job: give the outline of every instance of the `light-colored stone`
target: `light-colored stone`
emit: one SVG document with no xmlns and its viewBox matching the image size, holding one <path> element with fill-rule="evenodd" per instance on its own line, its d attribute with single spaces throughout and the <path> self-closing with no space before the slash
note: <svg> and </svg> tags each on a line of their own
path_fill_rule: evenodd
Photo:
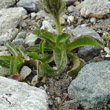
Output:
<svg viewBox="0 0 110 110">
<path fill-rule="evenodd" d="M 20 74 L 22 78 L 23 79 L 24 79 L 31 73 L 31 69 L 29 67 L 25 66 L 24 65 L 20 72 Z"/>
<path fill-rule="evenodd" d="M 27 44 L 29 46 L 35 45 L 35 41 L 36 41 L 38 37 L 35 35 L 31 33 L 28 35 L 27 36 L 25 40 L 25 44 Z"/>
<path fill-rule="evenodd" d="M 20 0 L 17 4 L 18 7 L 22 7 L 26 9 L 27 11 L 32 12 L 37 12 L 38 10 L 39 5 L 38 4 L 38 0 Z"/>
<path fill-rule="evenodd" d="M 0 33 L 3 32 L 5 32 L 9 30 L 9 29 L 16 28 L 18 25 L 24 14 L 25 16 L 27 14 L 26 10 L 21 7 L 17 8 L 19 7 L 16 8 L 1 9 L 0 12 Z"/>
<path fill-rule="evenodd" d="M 85 65 L 81 70 L 76 78 L 73 80 L 68 89 L 68 93 L 70 98 L 75 99 L 87 110 L 104 110 L 105 107 L 107 107 L 108 102 L 110 99 L 110 61 L 99 61 L 101 62 L 96 62 Z M 110 109 L 105 109 L 108 110 Z"/>
<path fill-rule="evenodd" d="M 13 40 L 16 36 L 18 33 L 18 29 L 17 28 L 14 28 L 10 29 L 6 32 L 0 33 L 0 45 L 4 44 L 7 40 Z"/>
<path fill-rule="evenodd" d="M 110 1 L 106 0 L 85 0 L 85 1 L 81 3 L 81 15 L 85 17 L 92 17 L 101 18 L 105 15 L 110 13 Z"/>
<path fill-rule="evenodd" d="M 14 5 L 15 4 L 17 0 L 0 0 L 0 9 L 5 8 L 7 8 Z"/>
<path fill-rule="evenodd" d="M 45 91 L 35 87 L 32 87 L 25 83 L 16 81 L 11 79 L 3 78 L 5 77 L 0 77 L 0 110 L 47 110 L 48 106 L 47 101 L 47 96 Z"/>
</svg>

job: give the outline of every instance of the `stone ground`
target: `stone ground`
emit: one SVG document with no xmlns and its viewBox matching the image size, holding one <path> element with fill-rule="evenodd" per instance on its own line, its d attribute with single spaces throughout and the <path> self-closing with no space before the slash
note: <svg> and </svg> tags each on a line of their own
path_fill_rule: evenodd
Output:
<svg viewBox="0 0 110 110">
<path fill-rule="evenodd" d="M 39 1 L 37 0 L 27 0 L 27 2 L 24 1 L 26 0 L 0 0 L 0 55 L 8 55 L 10 54 L 7 50 L 4 44 L 6 40 L 10 40 L 17 46 L 19 46 L 25 43 L 26 45 L 30 46 L 35 44 L 39 42 L 38 38 L 32 34 L 33 30 L 35 30 L 36 26 L 38 26 L 49 31 L 56 33 L 55 26 L 55 25 L 53 21 L 42 9 L 39 5 Z M 102 38 L 101 37 L 104 32 L 110 32 L 110 13 L 109 15 L 110 6 L 108 0 L 98 0 L 99 2 L 95 0 L 65 0 L 67 4 L 67 6 L 64 12 L 61 17 L 62 30 L 69 33 L 71 37 L 71 42 L 75 37 L 79 37 L 81 35 L 89 35 L 98 39 L 104 42 Z M 68 77 L 66 73 L 69 68 L 70 70 L 71 66 L 70 64 L 66 69 L 60 76 L 56 77 L 46 77 L 39 79 L 39 82 L 35 86 L 43 89 L 47 92 L 49 100 L 48 99 L 49 106 L 51 110 L 57 110 L 58 106 L 67 94 L 68 92 L 67 90 L 71 82 L 74 78 Z M 103 60 L 103 56 L 101 52 L 97 48 L 88 46 L 86 47 L 82 47 L 77 49 L 76 51 L 81 59 L 84 66 L 88 63 L 95 62 L 102 60 Z M 23 71 L 26 71 L 20 73 L 22 77 L 26 80 L 27 84 L 34 85 L 34 78 L 36 81 L 36 70 L 34 70 L 30 65 L 28 66 L 23 68 Z M 76 100 L 72 100 L 67 97 L 64 102 L 61 110 L 78 109 L 83 109 L 80 105 Z M 0 67 L 0 71 L 2 71 L 1 77 L 2 76 L 8 76 L 9 74 L 9 70 L 4 68 Z M 95 5 L 91 5 L 94 3 L 95 1 Z M 93 11 L 92 9 L 87 7 L 92 7 Z M 87 5 L 84 4 L 87 3 Z"/>
</svg>

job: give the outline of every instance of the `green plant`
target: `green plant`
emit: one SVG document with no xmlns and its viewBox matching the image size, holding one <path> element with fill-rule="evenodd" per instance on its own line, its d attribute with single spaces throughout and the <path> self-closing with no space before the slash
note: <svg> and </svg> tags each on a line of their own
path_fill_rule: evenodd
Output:
<svg viewBox="0 0 110 110">
<path fill-rule="evenodd" d="M 96 39 L 86 35 L 85 36 L 81 36 L 78 38 L 77 38 L 72 42 L 69 41 L 69 34 L 61 32 L 61 28 L 60 21 L 59 22 L 60 15 L 64 9 L 65 5 L 64 1 L 62 0 L 44 0 L 40 1 L 42 2 L 45 12 L 46 12 L 52 15 L 56 24 L 57 31 L 58 35 L 52 34 L 54 33 L 47 32 L 44 30 L 40 30 L 39 28 L 32 33 L 36 35 L 43 41 L 41 42 L 45 42 L 45 44 L 43 46 L 43 53 L 50 51 L 53 55 L 53 63 L 54 61 L 56 65 L 56 69 L 53 69 L 53 67 L 50 67 L 49 63 L 44 62 L 40 62 L 39 64 L 40 70 L 41 71 L 44 73 L 48 73 L 46 74 L 53 76 L 58 75 L 66 68 L 68 59 L 69 57 L 71 62 L 72 61 L 73 62 L 73 66 L 71 70 L 69 72 L 68 70 L 68 75 L 72 76 L 72 77 L 76 75 L 81 68 L 81 64 L 80 60 L 77 55 L 73 52 L 73 50 L 81 46 L 85 46 L 89 45 L 98 47 L 99 48 L 103 48 L 104 46 L 102 42 Z M 38 45 L 27 48 L 29 49 L 26 50 L 30 51 L 34 51 L 39 52 L 40 48 L 40 44 Z M 32 56 L 31 56 L 31 57 L 35 58 Z"/>
<path fill-rule="evenodd" d="M 13 56 L 0 56 L 1 63 L 0 64 L 1 65 L 10 68 L 10 73 L 11 75 L 17 73 L 19 73 L 19 70 L 23 64 L 24 65 L 26 62 L 30 63 L 34 63 L 33 65 L 36 67 L 38 75 L 41 76 L 42 76 L 46 73 L 49 75 L 54 76 L 58 75 L 64 71 L 67 65 L 69 59 L 71 61 L 73 65 L 72 69 L 67 72 L 69 76 L 73 76 L 72 77 L 76 76 L 79 71 L 81 68 L 81 64 L 80 60 L 76 54 L 74 52 L 75 49 L 81 46 L 85 46 L 89 45 L 99 47 L 97 48 L 102 48 L 104 47 L 103 43 L 96 39 L 86 35 L 85 36 L 81 36 L 78 38 L 77 38 L 72 42 L 70 42 L 69 38 L 69 34 L 61 32 L 61 27 L 59 19 L 60 17 L 61 12 L 64 10 L 65 4 L 63 0 L 41 0 L 42 3 L 44 7 L 44 9 L 47 13 L 51 14 L 55 21 L 58 35 L 52 34 L 54 33 L 47 32 L 44 30 L 40 30 L 39 28 L 32 33 L 36 35 L 41 39 L 41 42 L 37 45 L 31 46 L 26 49 L 26 50 L 23 48 L 15 48 L 13 44 L 12 43 L 8 41 L 6 44 L 6 45 Z M 53 62 L 56 64 L 56 68 L 54 68 L 49 64 L 52 62 Z M 29 58 L 28 60 L 27 62 L 27 58 Z"/>
</svg>

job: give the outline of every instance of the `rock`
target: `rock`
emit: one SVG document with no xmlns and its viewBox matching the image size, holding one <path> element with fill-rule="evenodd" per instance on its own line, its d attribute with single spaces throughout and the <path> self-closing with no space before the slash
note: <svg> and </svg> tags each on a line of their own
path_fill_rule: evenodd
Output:
<svg viewBox="0 0 110 110">
<path fill-rule="evenodd" d="M 67 21 L 69 25 L 74 22 L 75 19 L 74 16 L 68 16 Z"/>
<path fill-rule="evenodd" d="M 5 68 L 0 66 L 0 76 L 9 76 L 9 70 L 10 72 L 9 68 Z"/>
<path fill-rule="evenodd" d="M 75 0 L 65 0 L 67 6 L 72 5 L 70 4 L 74 4 Z"/>
<path fill-rule="evenodd" d="M 22 16 L 27 14 L 26 10 L 21 7 L 17 8 L 19 7 L 15 8 L 1 9 L 0 12 L 0 33 L 3 32 L 7 32 L 9 29 L 16 28 L 20 22 L 20 21 L 22 18 Z"/>
<path fill-rule="evenodd" d="M 73 35 L 70 39 L 71 43 L 75 38 L 82 36 L 80 35 L 88 35 L 94 38 L 96 38 L 101 41 L 104 42 L 103 40 L 98 33 L 94 30 L 87 27 L 77 27 L 72 31 Z M 94 57 L 98 55 L 99 55 L 100 51 L 99 49 L 93 46 L 83 46 L 85 47 L 81 47 L 78 49 L 78 53 L 79 57 L 80 57 L 87 61 L 90 60 Z"/>
<path fill-rule="evenodd" d="M 85 1 L 81 3 L 81 15 L 85 17 L 90 17 L 101 18 L 105 15 L 110 13 L 110 1 L 106 0 L 85 0 Z"/>
<path fill-rule="evenodd" d="M 47 15 L 44 10 L 41 10 L 37 12 L 36 15 L 42 17 L 48 16 Z"/>
<path fill-rule="evenodd" d="M 16 36 L 18 33 L 18 29 L 14 28 L 10 29 L 6 32 L 0 33 L 1 34 L 0 37 L 0 45 L 4 44 L 7 40 L 13 40 Z"/>
<path fill-rule="evenodd" d="M 21 1 L 17 2 L 17 6 L 19 7 L 23 7 L 24 8 L 29 12 L 37 12 L 38 10 L 38 0 L 19 0 Z"/>
<path fill-rule="evenodd" d="M 16 46 L 20 46 L 24 43 L 24 39 L 20 38 L 21 39 L 16 39 L 11 42 Z"/>
<path fill-rule="evenodd" d="M 14 5 L 15 4 L 17 0 L 0 0 L 0 9 L 5 8 L 9 8 L 9 7 Z"/>
<path fill-rule="evenodd" d="M 20 38 L 25 39 L 26 37 L 26 32 L 19 32 L 17 36 L 16 35 L 16 39 L 22 39 Z"/>
<path fill-rule="evenodd" d="M 110 61 L 99 61 L 101 62 L 96 62 L 85 65 L 81 70 L 75 80 L 73 80 L 68 89 L 68 93 L 70 98 L 75 99 L 86 109 L 89 110 L 104 110 L 105 107 L 107 107 L 108 102 L 110 99 Z M 108 110 L 110 109 L 105 109 Z"/>
<path fill-rule="evenodd" d="M 34 86 L 37 84 L 38 79 L 38 75 L 36 75 L 32 78 L 31 85 Z"/>
<path fill-rule="evenodd" d="M 31 70 L 29 67 L 25 66 L 23 66 L 22 70 L 21 68 L 20 74 L 22 78 L 23 79 L 25 79 L 29 74 L 30 76 Z"/>
<path fill-rule="evenodd" d="M 16 81 L 11 79 L 3 78 L 5 77 L 0 77 L 0 109 L 3 110 L 47 110 L 48 106 L 47 101 L 47 96 L 44 90 L 38 89 L 40 88 L 32 87 L 30 86 L 25 83 Z"/>
<path fill-rule="evenodd" d="M 31 19 L 35 19 L 36 15 L 37 14 L 33 12 L 32 14 L 31 12 Z"/>
<path fill-rule="evenodd" d="M 41 29 L 43 29 L 47 30 L 47 31 L 52 33 L 56 33 L 55 29 L 53 28 L 48 20 L 44 20 L 42 23 L 42 25 Z"/>
<path fill-rule="evenodd" d="M 75 7 L 72 5 L 67 8 L 68 12 L 73 12 Z"/>
<path fill-rule="evenodd" d="M 96 18 L 91 18 L 90 21 L 91 23 L 96 24 L 96 20 L 97 22 Z"/>
<path fill-rule="evenodd" d="M 28 35 L 25 40 L 25 44 L 27 44 L 29 46 L 35 45 L 35 43 L 38 37 L 35 35 L 31 33 L 31 34 Z"/>
</svg>

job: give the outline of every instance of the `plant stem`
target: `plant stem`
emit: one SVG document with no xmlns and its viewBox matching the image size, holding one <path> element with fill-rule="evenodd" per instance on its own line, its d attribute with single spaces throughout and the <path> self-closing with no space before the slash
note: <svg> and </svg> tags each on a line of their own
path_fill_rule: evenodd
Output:
<svg viewBox="0 0 110 110">
<path fill-rule="evenodd" d="M 56 27 L 58 35 L 61 35 L 62 34 L 61 30 L 61 26 L 60 22 L 59 15 L 54 15 L 53 17 L 56 24 Z"/>
</svg>

